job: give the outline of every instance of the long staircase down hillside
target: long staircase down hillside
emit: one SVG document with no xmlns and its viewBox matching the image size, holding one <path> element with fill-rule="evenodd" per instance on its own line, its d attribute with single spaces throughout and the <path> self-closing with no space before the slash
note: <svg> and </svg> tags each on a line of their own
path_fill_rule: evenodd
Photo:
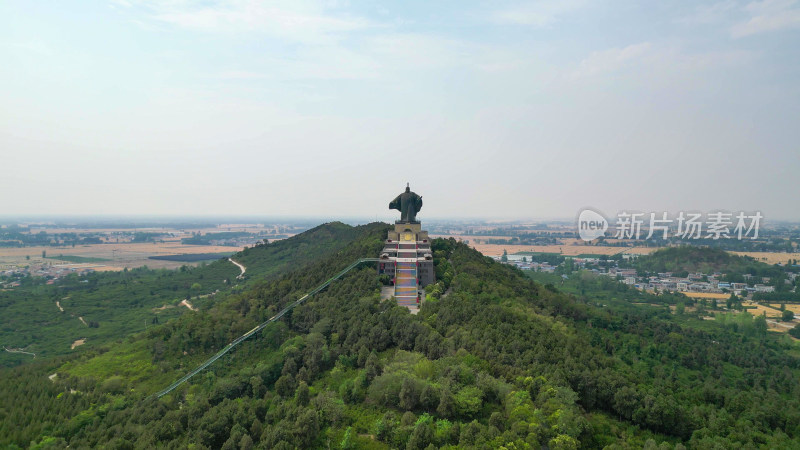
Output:
<svg viewBox="0 0 800 450">
<path fill-rule="evenodd" d="M 395 291 L 394 295 L 399 305 L 411 308 L 417 308 L 418 288 L 419 290 L 416 258 L 417 254 L 416 242 L 412 243 L 400 243 L 398 247 L 397 262 L 395 274 Z M 414 259 L 411 261 L 403 261 L 404 258 Z"/>
</svg>

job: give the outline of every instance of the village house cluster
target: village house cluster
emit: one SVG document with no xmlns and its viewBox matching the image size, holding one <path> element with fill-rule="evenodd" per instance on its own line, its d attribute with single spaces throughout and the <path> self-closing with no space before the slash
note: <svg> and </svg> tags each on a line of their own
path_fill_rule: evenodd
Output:
<svg viewBox="0 0 800 450">
<path fill-rule="evenodd" d="M 718 293 L 733 293 L 741 297 L 747 297 L 753 293 L 763 293 L 774 292 L 775 287 L 770 284 L 770 277 L 761 278 L 759 283 L 753 283 L 754 277 L 748 274 L 743 275 L 745 282 L 741 283 L 721 281 L 724 274 L 717 272 L 708 274 L 700 273 L 690 273 L 686 276 L 680 277 L 670 272 L 664 272 L 645 277 L 638 276 L 636 269 L 619 267 L 616 261 L 612 260 L 602 261 L 598 258 L 588 257 L 576 257 L 563 255 L 563 257 L 570 260 L 574 270 L 588 270 L 599 275 L 612 277 L 623 283 L 648 292 L 665 291 L 677 292 Z M 524 270 L 531 270 L 539 272 L 554 273 L 563 263 L 555 265 L 545 262 L 539 262 L 529 261 L 527 255 L 505 255 L 505 262 L 501 256 L 493 258 Z M 789 273 L 787 283 L 792 283 L 798 274 Z M 623 261 L 637 256 L 635 255 L 622 254 Z"/>
<path fill-rule="evenodd" d="M 39 264 L 30 264 L 32 265 L 21 267 L 7 267 L 0 271 L 0 288 L 7 289 L 17 287 L 21 285 L 20 279 L 29 276 L 43 277 L 47 279 L 46 284 L 51 285 L 56 283 L 59 279 L 71 274 L 76 274 L 80 276 L 86 275 L 95 271 L 93 268 L 75 264 L 65 265 Z"/>
<path fill-rule="evenodd" d="M 703 293 L 734 293 L 739 296 L 744 297 L 755 292 L 774 292 L 774 286 L 764 285 L 771 280 L 765 276 L 760 283 L 750 286 L 746 283 L 732 283 L 719 281 L 723 274 L 716 272 L 712 274 L 691 273 L 684 277 L 673 276 L 673 272 L 665 272 L 647 277 L 638 277 L 635 269 L 618 269 L 612 268 L 605 274 L 620 279 L 624 283 L 646 291 L 698 292 Z M 745 275 L 746 280 L 751 276 Z"/>
</svg>

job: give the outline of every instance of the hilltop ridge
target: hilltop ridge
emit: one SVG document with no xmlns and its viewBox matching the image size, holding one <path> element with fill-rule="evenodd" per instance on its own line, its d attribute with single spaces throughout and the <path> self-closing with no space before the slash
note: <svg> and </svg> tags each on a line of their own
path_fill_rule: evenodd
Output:
<svg viewBox="0 0 800 450">
<path fill-rule="evenodd" d="M 431 242 L 438 285 L 416 316 L 391 301 L 380 301 L 380 281 L 373 267 L 353 272 L 241 345 L 199 375 L 160 400 L 149 397 L 229 342 L 354 260 L 379 251 L 386 224 L 349 227 L 334 223 L 318 227 L 299 237 L 249 249 L 246 284 L 218 301 L 126 340 L 68 361 L 34 364 L 2 372 L 17 385 L 0 387 L 2 405 L 24 405 L 31 396 L 39 398 L 33 421 L 21 427 L 27 412 L 11 406 L 2 411 L 1 443 L 144 448 L 162 445 L 204 448 L 321 448 L 330 445 L 345 448 L 510 448 L 604 448 L 642 447 L 661 444 L 662 448 L 755 446 L 790 447 L 800 443 L 798 385 L 800 362 L 791 343 L 756 328 L 747 328 L 746 334 L 721 325 L 680 321 L 663 309 L 636 306 L 608 297 L 603 305 L 593 299 L 608 294 L 598 288 L 592 301 L 534 281 L 520 270 L 494 262 L 453 239 L 437 239 Z M 262 259 L 284 267 L 271 274 Z M 258 278 L 251 274 L 249 265 L 265 267 Z M 645 301 L 656 302 L 650 294 L 631 292 Z M 349 243 L 332 242 L 349 237 Z"/>
</svg>

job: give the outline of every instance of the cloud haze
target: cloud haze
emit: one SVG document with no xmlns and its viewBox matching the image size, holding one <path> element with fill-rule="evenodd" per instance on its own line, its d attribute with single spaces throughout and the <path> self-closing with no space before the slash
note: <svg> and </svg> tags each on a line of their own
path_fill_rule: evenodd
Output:
<svg viewBox="0 0 800 450">
<path fill-rule="evenodd" d="M 421 217 L 570 217 L 587 205 L 609 213 L 619 210 L 761 210 L 767 218 L 800 219 L 800 203 L 792 200 L 800 165 L 800 76 L 800 2 L 789 0 L 647 3 L 561 1 L 472 3 L 454 2 L 210 1 L 206 2 L 120 0 L 106 3 L 9 1 L 0 4 L 1 101 L 0 116 L 0 214 L 219 214 L 393 217 L 385 205 L 409 182 L 427 201 Z"/>
</svg>

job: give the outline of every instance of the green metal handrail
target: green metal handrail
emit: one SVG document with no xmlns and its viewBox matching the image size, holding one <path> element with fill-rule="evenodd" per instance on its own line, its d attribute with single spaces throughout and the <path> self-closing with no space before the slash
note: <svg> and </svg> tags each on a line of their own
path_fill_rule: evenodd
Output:
<svg viewBox="0 0 800 450">
<path fill-rule="evenodd" d="M 206 368 L 235 347 L 240 343 L 253 335 L 271 323 L 278 320 L 289 311 L 324 289 L 334 281 L 340 278 L 354 268 L 363 263 L 368 262 L 378 262 L 379 258 L 361 258 L 351 264 L 331 278 L 297 300 L 291 303 L 274 316 L 237 338 L 199 366 L 173 383 L 169 386 L 156 394 L 156 398 L 161 398 Z"/>
</svg>

